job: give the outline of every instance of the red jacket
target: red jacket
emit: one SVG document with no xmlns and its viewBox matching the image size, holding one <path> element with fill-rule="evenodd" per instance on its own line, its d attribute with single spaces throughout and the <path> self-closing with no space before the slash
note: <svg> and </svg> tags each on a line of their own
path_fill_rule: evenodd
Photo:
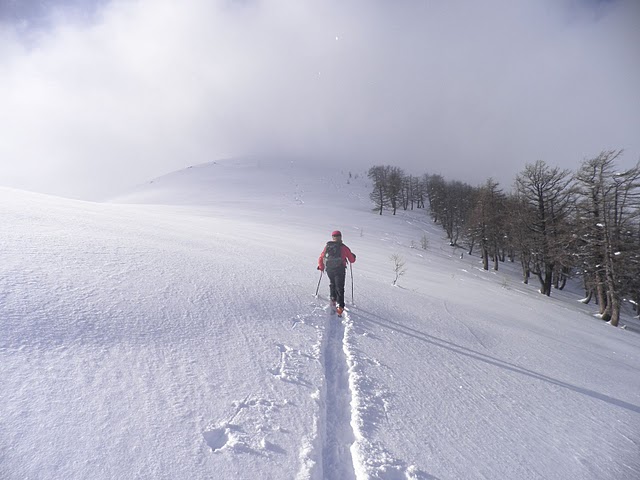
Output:
<svg viewBox="0 0 640 480">
<path fill-rule="evenodd" d="M 353 263 L 356 261 L 356 257 L 346 245 L 342 243 L 341 248 L 341 256 L 343 264 L 346 268 L 347 260 L 349 263 Z M 324 271 L 324 257 L 326 249 L 326 245 L 318 259 L 318 269 Z"/>
</svg>

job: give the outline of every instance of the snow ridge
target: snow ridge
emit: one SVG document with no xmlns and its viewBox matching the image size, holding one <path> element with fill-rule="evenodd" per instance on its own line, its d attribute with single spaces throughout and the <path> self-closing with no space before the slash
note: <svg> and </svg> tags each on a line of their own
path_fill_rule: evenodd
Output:
<svg viewBox="0 0 640 480">
<path fill-rule="evenodd" d="M 394 457 L 381 443 L 372 439 L 381 422 L 388 422 L 386 393 L 385 388 L 379 385 L 375 385 L 373 380 L 367 376 L 364 370 L 364 360 L 358 352 L 357 343 L 357 334 L 350 314 L 345 314 L 343 325 L 343 351 L 348 370 L 349 389 L 351 397 L 351 426 L 355 440 L 351 447 L 351 453 L 357 480 L 419 480 L 432 478 L 413 465 L 408 466 L 402 461 Z"/>
</svg>

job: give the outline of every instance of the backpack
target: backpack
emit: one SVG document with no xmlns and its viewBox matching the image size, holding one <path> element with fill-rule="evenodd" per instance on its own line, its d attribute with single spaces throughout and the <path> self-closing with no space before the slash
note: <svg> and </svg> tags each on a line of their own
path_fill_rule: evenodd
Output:
<svg viewBox="0 0 640 480">
<path fill-rule="evenodd" d="M 342 248 L 342 244 L 337 242 L 331 241 L 327 243 L 325 250 L 324 260 L 325 270 L 337 270 L 344 267 L 341 252 Z"/>
</svg>

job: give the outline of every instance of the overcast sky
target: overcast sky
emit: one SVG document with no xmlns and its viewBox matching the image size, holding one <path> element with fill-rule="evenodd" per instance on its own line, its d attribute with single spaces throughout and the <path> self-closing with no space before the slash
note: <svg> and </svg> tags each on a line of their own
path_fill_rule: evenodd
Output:
<svg viewBox="0 0 640 480">
<path fill-rule="evenodd" d="M 314 162 L 341 158 L 350 169 L 365 169 L 374 164 L 399 165 L 411 173 L 435 173 L 476 185 L 493 176 L 508 190 L 516 174 L 535 160 L 575 170 L 584 158 L 596 156 L 601 150 L 624 148 L 621 166 L 634 165 L 640 158 L 640 1 L 636 0 L 348 0 L 172 0 L 78 1 L 0 0 L 0 185 L 84 198 L 97 198 L 186 166 L 216 159 L 252 154 L 282 154 Z"/>
</svg>

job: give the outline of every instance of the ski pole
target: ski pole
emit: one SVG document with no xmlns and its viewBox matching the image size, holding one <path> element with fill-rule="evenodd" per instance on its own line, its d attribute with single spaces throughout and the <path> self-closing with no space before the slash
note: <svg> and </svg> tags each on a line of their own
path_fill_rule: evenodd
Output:
<svg viewBox="0 0 640 480">
<path fill-rule="evenodd" d="M 317 298 L 318 294 L 319 288 L 323 273 L 322 269 L 320 275 L 320 276 L 317 287 L 315 295 Z"/>
<path fill-rule="evenodd" d="M 353 278 L 352 266 L 351 262 L 349 262 L 351 278 L 352 290 L 352 303 L 354 306 L 354 295 Z"/>
</svg>

